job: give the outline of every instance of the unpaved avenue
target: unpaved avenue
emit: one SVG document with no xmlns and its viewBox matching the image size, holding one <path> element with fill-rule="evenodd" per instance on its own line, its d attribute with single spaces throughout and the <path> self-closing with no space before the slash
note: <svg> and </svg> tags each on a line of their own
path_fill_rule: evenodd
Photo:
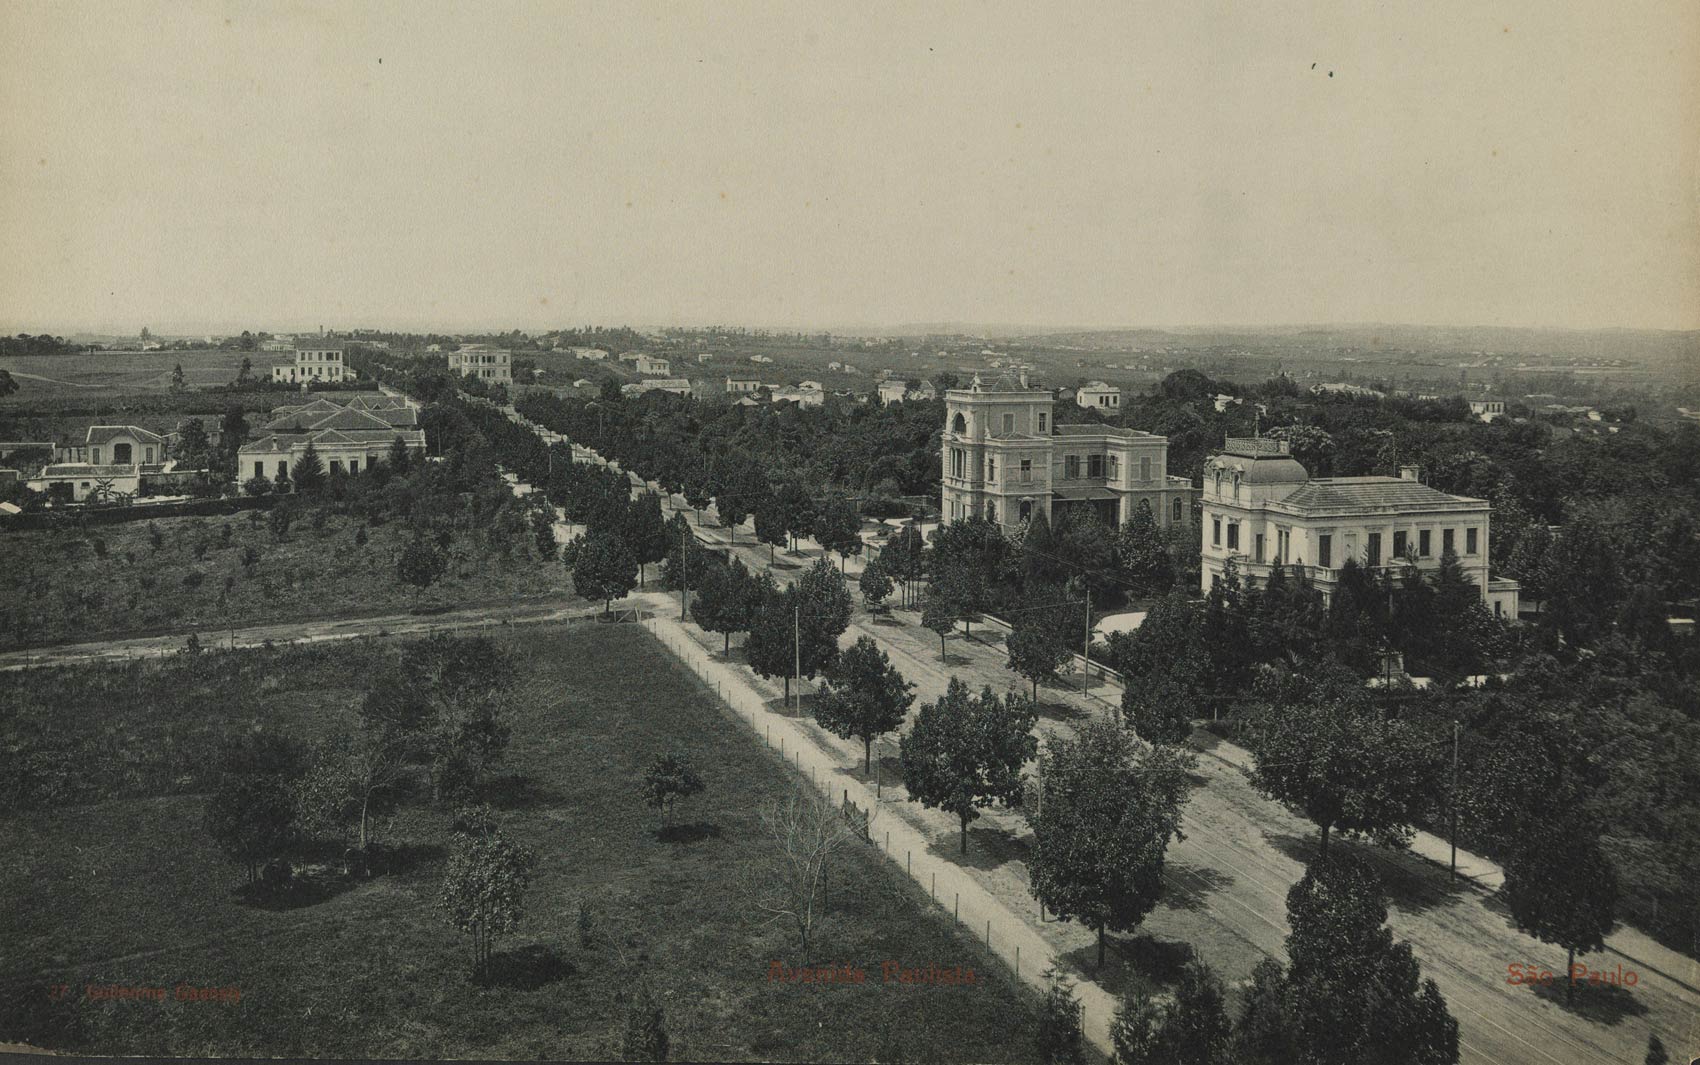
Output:
<svg viewBox="0 0 1700 1065">
<path fill-rule="evenodd" d="M 1382 868 L 1391 897 L 1390 924 L 1440 986 L 1460 1027 L 1463 1061 L 1507 1063 L 1640 1062 L 1651 1031 L 1658 1032 L 1677 1061 L 1700 1055 L 1700 964 L 1626 928 L 1608 938 L 1608 951 L 1582 959 L 1595 969 L 1635 971 L 1635 987 L 1582 989 L 1575 1009 L 1565 1009 L 1561 995 L 1507 983 L 1508 965 L 1539 965 L 1562 971 L 1564 953 L 1517 931 L 1491 892 L 1466 880 L 1452 885 L 1447 870 L 1415 857 L 1366 846 L 1357 848 Z M 1158 972 L 1175 961 L 1168 943 L 1188 943 L 1228 980 L 1243 980 L 1264 956 L 1284 960 L 1285 895 L 1300 876 L 1314 844 L 1311 824 L 1254 792 L 1236 758 L 1202 756 L 1184 824 L 1187 838 L 1170 847 L 1169 895 L 1123 954 Z M 897 625 L 858 612 L 844 641 L 868 634 L 887 651 L 924 702 L 942 694 L 951 675 L 998 691 L 1026 686 L 1007 670 L 994 632 L 990 642 L 951 640 L 949 665 L 940 662 L 938 638 L 920 627 L 915 612 L 896 612 Z M 995 810 L 975 823 L 964 869 L 1011 908 L 1029 914 L 1030 925 L 1087 980 L 1094 976 L 1091 934 L 1074 925 L 1042 920 L 1028 893 L 1022 857 L 1031 839 L 1020 816 Z M 1042 691 L 1044 733 L 1068 732 L 1077 721 L 1106 711 L 1104 702 L 1060 686 Z M 925 829 L 934 855 L 956 854 L 955 819 L 887 800 L 881 816 Z M 752 569 L 770 569 L 769 550 L 741 528 L 734 546 L 724 528 L 701 526 L 702 538 L 730 548 Z M 819 745 L 837 744 L 845 766 L 860 769 L 860 745 L 843 743 L 817 730 Z M 784 582 L 813 560 L 780 555 L 774 576 Z M 1492 871 L 1492 862 L 1460 853 L 1461 864 Z M 666 499 L 668 508 L 692 515 L 682 499 Z M 1114 962 L 1101 981 L 1112 990 L 1117 982 Z M 1201 732 L 1199 745 L 1208 749 L 1218 741 Z M 577 458 L 598 461 L 594 454 L 575 448 Z M 887 782 L 886 799 L 903 793 Z M 862 567 L 852 558 L 847 571 L 854 576 Z"/>
</svg>

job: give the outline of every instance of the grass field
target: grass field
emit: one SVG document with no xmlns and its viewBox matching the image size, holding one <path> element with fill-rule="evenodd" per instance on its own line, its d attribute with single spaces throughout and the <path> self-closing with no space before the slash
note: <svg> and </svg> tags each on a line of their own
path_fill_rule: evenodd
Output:
<svg viewBox="0 0 1700 1065">
<path fill-rule="evenodd" d="M 644 980 L 664 1009 L 675 1060 L 1030 1060 L 1031 998 L 870 848 L 855 845 L 834 869 L 831 914 L 813 962 L 861 965 L 870 977 L 864 986 L 769 983 L 770 962 L 797 963 L 792 935 L 763 921 L 750 903 L 774 850 L 761 831 L 758 808 L 798 785 L 779 761 L 739 732 L 708 692 L 635 626 L 585 624 L 527 631 L 506 643 L 525 682 L 508 759 L 492 792 L 507 834 L 534 850 L 541 860 L 519 933 L 498 944 L 498 980 L 472 982 L 464 943 L 432 911 L 450 815 L 420 802 L 403 808 L 387 839 L 414 857 L 411 866 L 294 909 L 257 908 L 237 902 L 238 869 L 212 850 L 198 828 L 203 801 L 192 795 L 135 798 L 23 815 L 0 810 L 0 897 L 0 1041 L 26 1037 L 62 1049 L 101 1053 L 606 1059 L 616 1056 L 627 1001 Z M 256 704 L 206 706 L 198 725 L 236 730 L 258 720 L 309 738 L 346 724 L 384 643 L 295 654 Z M 664 840 L 636 796 L 638 774 L 655 752 L 684 751 L 703 771 L 709 786 L 675 817 L 688 829 Z M 239 1003 L 85 1000 L 88 985 L 175 988 L 180 984 L 241 990 Z M 877 967 L 885 960 L 974 968 L 976 986 L 882 985 Z M 596 932 L 584 947 L 574 927 L 581 903 L 594 914 Z M 83 716 L 68 727 L 99 729 L 99 716 Z"/>
<path fill-rule="evenodd" d="M 422 594 L 397 578 L 396 559 L 412 534 L 404 521 L 365 526 L 366 544 L 356 542 L 363 522 L 322 509 L 324 525 L 315 528 L 310 507 L 280 542 L 267 527 L 263 512 L 226 518 L 172 518 L 97 526 L 84 533 L 64 530 L 32 530 L 7 534 L 0 574 L 0 649 L 89 640 L 96 637 L 198 628 L 207 631 L 253 623 L 405 611 L 422 601 L 466 602 L 567 595 L 571 583 L 563 567 L 531 560 L 523 552 L 504 562 L 478 536 L 461 535 L 449 550 L 454 560 L 443 579 Z M 252 568 L 244 563 L 249 547 L 259 556 Z M 160 546 L 153 545 L 152 527 L 161 533 Z"/>
<path fill-rule="evenodd" d="M 174 366 L 181 364 L 190 389 L 225 386 L 237 376 L 244 356 L 252 360 L 254 376 L 269 379 L 271 367 L 293 361 L 290 352 L 186 351 L 182 352 L 111 353 L 89 353 L 60 356 L 0 356 L 0 368 L 10 372 L 20 388 L 0 402 L 3 406 L 25 406 L 51 399 L 110 400 L 154 394 L 169 394 Z"/>
</svg>

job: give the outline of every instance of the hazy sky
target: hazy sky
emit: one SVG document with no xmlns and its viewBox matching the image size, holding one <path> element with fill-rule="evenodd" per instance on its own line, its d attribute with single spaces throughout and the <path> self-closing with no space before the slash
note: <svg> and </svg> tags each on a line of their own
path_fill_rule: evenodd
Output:
<svg viewBox="0 0 1700 1065">
<path fill-rule="evenodd" d="M 950 321 L 1104 326 L 1334 322 L 1700 327 L 1700 8 L 1690 2 L 1379 3 L 1014 5 L 418 3 L 0 3 L 0 328 L 36 331 L 401 326 L 538 328 L 619 321 L 834 326 Z"/>
</svg>

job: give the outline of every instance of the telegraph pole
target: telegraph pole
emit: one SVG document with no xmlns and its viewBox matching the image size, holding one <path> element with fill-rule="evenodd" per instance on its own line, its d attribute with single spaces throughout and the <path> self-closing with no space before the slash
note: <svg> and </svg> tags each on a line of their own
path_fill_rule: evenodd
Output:
<svg viewBox="0 0 1700 1065">
<path fill-rule="evenodd" d="M 681 529 L 681 620 L 685 620 L 687 616 L 688 592 L 688 526 Z"/>
<path fill-rule="evenodd" d="M 1449 800 L 1451 857 L 1450 866 L 1450 878 L 1454 883 L 1457 877 L 1456 864 L 1456 846 L 1457 824 L 1456 794 L 1458 779 L 1458 760 L 1459 724 L 1456 719 L 1453 724 L 1453 746 L 1451 780 Z"/>
<path fill-rule="evenodd" d="M 1089 678 L 1091 634 L 1092 625 L 1091 616 L 1091 595 L 1089 585 L 1085 592 L 1085 609 L 1082 670 L 1083 677 L 1081 686 L 1083 695 L 1087 693 Z"/>
<path fill-rule="evenodd" d="M 796 709 L 799 716 L 801 712 L 800 708 L 801 690 L 800 665 L 800 602 L 794 606 L 794 663 L 796 690 Z"/>
</svg>

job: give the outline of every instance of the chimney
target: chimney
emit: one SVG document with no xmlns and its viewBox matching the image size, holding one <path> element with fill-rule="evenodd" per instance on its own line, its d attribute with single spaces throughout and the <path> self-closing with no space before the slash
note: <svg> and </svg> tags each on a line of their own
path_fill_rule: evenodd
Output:
<svg viewBox="0 0 1700 1065">
<path fill-rule="evenodd" d="M 1416 482 L 1420 481 L 1420 466 L 1414 465 L 1402 465 L 1400 468 L 1400 479 L 1407 481 Z"/>
</svg>

